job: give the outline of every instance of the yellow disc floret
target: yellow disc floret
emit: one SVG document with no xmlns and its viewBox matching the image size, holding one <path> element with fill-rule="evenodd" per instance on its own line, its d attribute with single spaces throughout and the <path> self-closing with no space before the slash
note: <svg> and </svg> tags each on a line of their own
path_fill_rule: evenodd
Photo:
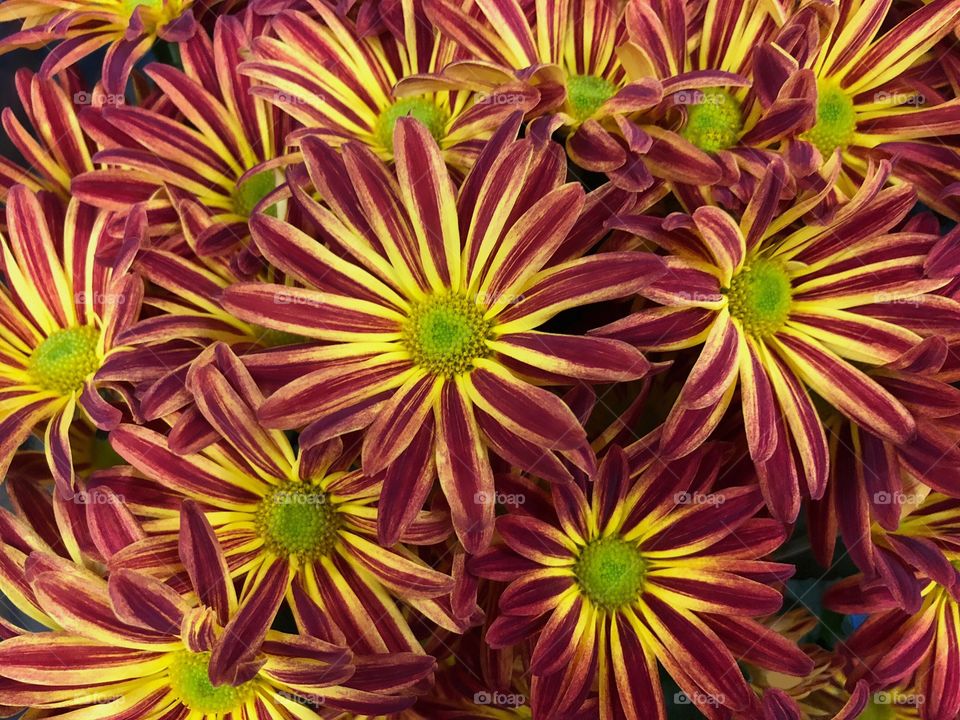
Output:
<svg viewBox="0 0 960 720">
<path fill-rule="evenodd" d="M 85 380 L 99 368 L 100 362 L 97 350 L 100 333 L 95 326 L 84 325 L 55 331 L 39 344 L 29 359 L 28 372 L 32 380 L 43 389 L 66 395 L 82 389 Z"/>
<path fill-rule="evenodd" d="M 687 121 L 680 133 L 683 137 L 702 150 L 713 153 L 728 149 L 736 144 L 743 130 L 743 120 L 741 107 L 739 101 L 727 91 L 719 88 L 710 88 L 696 94 L 692 102 L 687 103 Z"/>
<path fill-rule="evenodd" d="M 381 113 L 375 128 L 375 136 L 380 145 L 392 153 L 394 130 L 397 120 L 402 117 L 413 117 L 426 127 L 435 140 L 440 141 L 446 133 L 446 126 L 450 119 L 450 115 L 448 111 L 437 105 L 432 99 L 421 97 L 411 97 L 398 100 L 392 105 Z"/>
<path fill-rule="evenodd" d="M 757 258 L 745 265 L 732 279 L 730 286 L 726 291 L 729 309 L 732 316 L 738 319 L 744 331 L 749 334 L 758 337 L 768 336 L 778 331 L 787 320 L 792 306 L 792 288 L 789 274 L 783 264 L 777 261 L 761 258 Z"/>
<path fill-rule="evenodd" d="M 269 550 L 282 557 L 296 556 L 319 557 L 330 554 L 337 544 L 342 520 L 327 494 L 319 488 L 307 483 L 294 482 L 275 487 L 261 502 L 257 514 L 257 524 L 259 532 Z"/>
<path fill-rule="evenodd" d="M 174 655 L 168 670 L 170 687 L 176 697 L 193 713 L 199 713 L 219 717 L 238 709 L 253 696 L 253 681 L 237 686 L 226 685 L 214 686 L 209 679 L 209 664 L 211 654 L 207 652 L 197 653 L 182 651 Z"/>
<path fill-rule="evenodd" d="M 491 324 L 484 317 L 483 309 L 472 300 L 456 294 L 449 293 L 431 296 L 413 308 L 403 332 L 404 343 L 416 364 L 437 375 L 452 376 L 472 370 L 474 359 L 485 356 L 489 353 L 487 342 Z"/>
<path fill-rule="evenodd" d="M 804 138 L 816 146 L 825 159 L 838 149 L 844 149 L 849 145 L 856 131 L 856 113 L 852 98 L 839 87 L 831 85 L 821 84 L 818 88 L 818 98 L 815 126 L 804 134 Z"/>
<path fill-rule="evenodd" d="M 582 592 L 596 605 L 607 610 L 613 610 L 632 603 L 638 598 L 642 590 L 646 569 L 646 563 L 637 545 L 617 537 L 606 537 L 592 541 L 583 549 L 575 566 L 575 574 Z"/>
</svg>

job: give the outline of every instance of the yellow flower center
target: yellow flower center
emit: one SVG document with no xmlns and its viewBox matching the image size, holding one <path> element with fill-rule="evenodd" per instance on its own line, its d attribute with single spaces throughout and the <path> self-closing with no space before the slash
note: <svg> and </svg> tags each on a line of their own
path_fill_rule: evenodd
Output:
<svg viewBox="0 0 960 720">
<path fill-rule="evenodd" d="M 787 320 L 792 306 L 792 290 L 790 277 L 784 266 L 776 261 L 759 258 L 749 264 L 733 277 L 730 286 L 726 291 L 730 313 L 739 320 L 745 332 L 756 337 L 762 337 L 771 335 L 779 330 Z"/>
<path fill-rule="evenodd" d="M 596 605 L 607 610 L 614 610 L 632 603 L 638 598 L 642 590 L 646 569 L 646 563 L 638 546 L 619 537 L 607 537 L 592 541 L 581 552 L 574 571 L 582 592 Z"/>
<path fill-rule="evenodd" d="M 374 131 L 375 137 L 382 146 L 392 153 L 394 130 L 397 120 L 402 117 L 413 117 L 426 127 L 435 140 L 439 141 L 444 137 L 450 116 L 447 110 L 437 105 L 433 100 L 423 97 L 410 97 L 400 99 L 381 113 Z"/>
<path fill-rule="evenodd" d="M 572 75 L 567 78 L 567 101 L 573 115 L 579 123 L 589 118 L 608 100 L 615 94 L 616 88 L 613 83 L 604 78 L 591 75 Z"/>
<path fill-rule="evenodd" d="M 804 137 L 816 146 L 825 159 L 838 149 L 844 149 L 849 145 L 856 131 L 857 118 L 852 98 L 840 88 L 832 85 L 820 84 L 818 88 L 818 100 L 816 112 L 816 122 L 813 128 L 806 132 Z"/>
<path fill-rule="evenodd" d="M 687 123 L 680 133 L 684 138 L 703 151 L 713 153 L 728 149 L 736 144 L 743 130 L 742 110 L 739 101 L 728 91 L 718 88 L 709 88 L 699 93 L 693 101 L 687 105 Z"/>
<path fill-rule="evenodd" d="M 492 324 L 484 318 L 484 310 L 472 300 L 456 294 L 447 293 L 430 297 L 413 308 L 403 331 L 403 341 L 415 363 L 434 374 L 451 377 L 469 371 L 477 357 L 485 357 L 489 352 L 486 341 Z"/>
<path fill-rule="evenodd" d="M 81 389 L 86 379 L 100 367 L 97 349 L 100 333 L 94 326 L 84 325 L 56 331 L 47 337 L 34 351 L 28 363 L 28 372 L 33 382 L 46 390 L 50 390 L 66 395 Z"/>
<path fill-rule="evenodd" d="M 268 170 L 252 175 L 236 187 L 232 198 L 235 213 L 244 217 L 249 217 L 258 203 L 277 187 L 276 174 Z M 277 211 L 275 205 L 266 209 L 266 214 L 276 217 Z"/>
<path fill-rule="evenodd" d="M 253 691 L 253 681 L 237 686 L 213 686 L 209 678 L 208 669 L 211 654 L 207 652 L 201 653 L 182 651 L 175 655 L 169 668 L 169 680 L 172 691 L 188 709 L 195 713 L 201 713 L 218 716 L 235 710 L 252 697 Z"/>
<path fill-rule="evenodd" d="M 150 10 L 160 10 L 163 4 L 163 0 L 122 0 L 124 12 L 127 16 L 131 16 L 133 14 L 137 7 L 144 6 Z"/>
<path fill-rule="evenodd" d="M 317 487 L 303 483 L 289 483 L 273 489 L 260 503 L 256 519 L 259 532 L 269 550 L 282 557 L 296 556 L 321 557 L 330 554 L 337 544 L 342 520 L 326 493 Z"/>
</svg>

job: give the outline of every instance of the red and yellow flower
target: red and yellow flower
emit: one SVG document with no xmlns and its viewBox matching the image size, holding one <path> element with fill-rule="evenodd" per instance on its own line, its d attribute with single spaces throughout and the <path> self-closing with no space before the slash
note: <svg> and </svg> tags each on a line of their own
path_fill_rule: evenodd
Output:
<svg viewBox="0 0 960 720">
<path fill-rule="evenodd" d="M 391 546 L 424 502 L 434 483 L 434 464 L 460 540 L 471 551 L 488 545 L 493 530 L 494 482 L 487 449 L 546 477 L 570 479 L 561 457 L 588 471 L 594 463 L 585 433 L 571 410 L 556 396 L 537 385 L 626 380 L 644 376 L 649 365 L 640 353 L 620 341 L 541 332 L 536 329 L 563 309 L 633 294 L 663 271 L 658 257 L 629 251 L 578 257 L 603 234 L 602 221 L 611 211 L 602 190 L 587 199 L 578 183 L 563 184 L 566 166 L 560 149 L 515 138 L 520 113 L 496 135 L 456 195 L 439 147 L 425 126 L 411 118 L 400 118 L 395 133 L 396 176 L 361 144 L 347 144 L 342 155 L 315 139 L 303 140 L 307 170 L 326 204 L 320 205 L 299 188 L 293 192 L 321 230 L 319 240 L 264 214 L 252 218 L 252 232 L 261 251 L 272 264 L 306 287 L 242 282 L 224 293 L 224 306 L 248 322 L 318 340 L 312 359 L 323 367 L 282 387 L 258 409 L 267 427 L 306 427 L 300 442 L 308 446 L 345 432 L 366 428 L 362 460 L 368 475 L 384 472 L 380 519 L 380 543 Z"/>
<path fill-rule="evenodd" d="M 663 220 L 641 216 L 623 219 L 619 225 L 667 249 L 668 274 L 643 293 L 658 304 L 597 331 L 599 335 L 627 340 L 646 350 L 674 351 L 703 346 L 665 425 L 661 449 L 667 457 L 678 457 L 697 448 L 716 428 L 739 388 L 747 442 L 769 507 L 776 517 L 790 522 L 799 514 L 801 490 L 816 500 L 824 495 L 829 473 L 829 451 L 823 424 L 811 398 L 810 390 L 867 431 L 894 443 L 904 443 L 916 434 L 916 421 L 901 401 L 857 366 L 893 363 L 923 340 L 908 324 L 876 318 L 873 305 L 897 303 L 899 314 L 914 314 L 917 325 L 922 322 L 925 295 L 946 284 L 946 280 L 926 277 L 924 265 L 937 236 L 892 232 L 916 202 L 913 190 L 906 185 L 883 189 L 890 172 L 886 162 L 873 169 L 855 197 L 825 222 L 797 222 L 824 199 L 831 186 L 802 194 L 784 207 L 780 200 L 784 166 L 775 161 L 739 220 L 717 207 L 703 206 L 688 215 L 672 215 Z"/>
<path fill-rule="evenodd" d="M 512 645 L 537 633 L 531 657 L 533 707 L 542 709 L 543 717 L 564 717 L 565 710 L 578 707 L 595 684 L 599 687 L 600 718 L 666 719 L 658 665 L 662 665 L 692 702 L 712 715 L 722 708 L 742 711 L 757 700 L 737 664 L 737 659 L 800 677 L 812 670 L 812 661 L 793 644 L 754 619 L 778 611 L 783 600 L 772 584 L 790 577 L 793 567 L 763 560 L 784 540 L 784 528 L 776 521 L 754 517 L 764 504 L 757 486 L 714 487 L 724 458 L 709 447 L 668 465 L 656 459 L 656 437 L 643 440 L 624 452 L 614 445 L 605 455 L 590 493 L 578 483 L 552 485 L 553 507 L 538 504 L 544 515 L 516 511 L 498 518 L 497 529 L 505 547 L 495 547 L 475 557 L 469 567 L 478 575 L 511 582 L 500 598 L 500 614 L 485 636 L 491 647 Z"/>
<path fill-rule="evenodd" d="M 189 381 L 199 410 L 216 440 L 197 453 L 177 456 L 166 436 L 143 426 L 121 425 L 109 436 L 116 451 L 141 474 L 118 470 L 97 474 L 92 487 L 107 487 L 125 499 L 149 535 L 111 559 L 112 566 L 146 570 L 162 580 L 181 572 L 174 557 L 182 528 L 176 508 L 184 497 L 200 502 L 223 549 L 230 576 L 245 581 L 235 625 L 246 632 L 269 627 L 285 597 L 303 628 L 332 623 L 350 638 L 354 646 L 374 652 L 399 651 L 423 652 L 392 595 L 456 633 L 464 629 L 451 615 L 448 597 L 454 581 L 428 566 L 404 545 L 382 548 L 370 539 L 375 536 L 382 481 L 348 469 L 353 456 L 339 457 L 343 444 L 338 440 L 295 452 L 284 433 L 262 428 L 253 411 L 264 400 L 249 374 L 230 350 L 220 345 L 209 361 L 195 364 Z M 401 539 L 414 545 L 440 543 L 449 533 L 449 520 L 444 513 L 419 513 Z M 242 654 L 245 635 L 238 634 L 224 651 L 221 668 L 229 667 Z"/>
<path fill-rule="evenodd" d="M 116 347 L 116 338 L 137 318 L 143 289 L 138 278 L 124 274 L 130 259 L 120 254 L 112 265 L 99 262 L 96 255 L 105 235 L 107 216 L 72 199 L 63 217 L 55 203 L 45 203 L 22 185 L 14 187 L 8 195 L 6 211 L 8 238 L 0 241 L 3 269 L 7 284 L 0 297 L 0 468 L 5 472 L 17 448 L 35 431 L 44 437 L 47 460 L 60 491 L 68 496 L 73 493 L 75 475 L 68 430 L 81 411 L 83 419 L 102 429 L 110 429 L 120 421 L 122 413 L 100 394 L 108 388 L 124 393 L 122 386 L 99 382 L 96 373 Z"/>
<path fill-rule="evenodd" d="M 415 2 L 404 2 L 398 12 L 396 33 L 362 33 L 352 21 L 341 17 L 323 0 L 308 0 L 312 15 L 300 10 L 284 10 L 271 19 L 271 34 L 256 38 L 254 55 L 240 70 L 256 82 L 252 93 L 271 101 L 304 126 L 304 131 L 291 134 L 291 141 L 306 136 L 318 137 L 335 148 L 352 139 L 364 143 L 385 161 L 394 157 L 393 133 L 397 118 L 411 116 L 423 123 L 442 149 L 445 162 L 464 173 L 471 166 L 484 143 L 513 111 L 531 109 L 538 101 L 537 91 L 517 81 L 492 93 L 477 93 L 425 76 L 437 72 L 458 55 L 456 45 L 440 35 Z"/>
</svg>

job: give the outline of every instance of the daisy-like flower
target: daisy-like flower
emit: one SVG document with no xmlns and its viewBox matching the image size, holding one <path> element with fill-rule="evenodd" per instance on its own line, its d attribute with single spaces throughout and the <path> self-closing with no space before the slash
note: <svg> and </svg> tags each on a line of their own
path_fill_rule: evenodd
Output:
<svg viewBox="0 0 960 720">
<path fill-rule="evenodd" d="M 957 591 L 960 584 L 957 525 L 958 503 L 937 498 L 926 504 L 926 520 L 931 521 L 928 533 L 946 539 L 935 527 L 948 520 L 954 531 L 948 536 L 952 549 L 945 555 L 934 553 L 935 562 L 923 562 L 924 570 L 917 575 L 922 581 L 921 602 L 914 612 L 906 611 L 889 587 L 860 575 L 842 581 L 829 590 L 824 600 L 827 607 L 845 614 L 868 614 L 867 619 L 842 646 L 850 667 L 848 677 L 853 681 L 864 679 L 875 692 L 870 704 L 874 712 L 887 711 L 878 717 L 906 718 L 920 717 L 924 720 L 953 720 L 960 711 L 960 679 L 956 670 L 960 661 L 960 634 L 957 627 L 960 610 Z"/>
<path fill-rule="evenodd" d="M 669 273 L 644 294 L 659 304 L 597 331 L 602 335 L 627 340 L 644 349 L 667 351 L 704 346 L 665 424 L 662 450 L 667 457 L 678 457 L 700 445 L 719 423 L 739 387 L 747 442 L 770 510 L 781 520 L 795 520 L 800 508 L 801 484 L 814 500 L 823 496 L 829 473 L 828 445 L 822 422 L 810 396 L 810 390 L 865 430 L 896 444 L 913 437 L 917 426 L 909 411 L 886 389 L 857 366 L 891 364 L 922 341 L 922 337 L 903 325 L 874 317 L 871 303 L 895 303 L 922 323 L 924 295 L 947 283 L 924 275 L 924 261 L 938 237 L 911 233 L 889 233 L 915 204 L 915 192 L 906 186 L 883 189 L 890 170 L 885 162 L 870 172 L 865 186 L 824 224 L 794 224 L 830 192 L 829 184 L 816 193 L 805 193 L 780 210 L 783 164 L 774 162 L 739 220 L 719 208 L 704 206 L 687 215 L 673 215 L 663 220 L 643 217 L 625 218 L 620 225 L 667 248 Z"/>
<path fill-rule="evenodd" d="M 460 539 L 470 551 L 488 545 L 493 530 L 494 484 L 487 448 L 510 461 L 552 479 L 570 479 L 561 456 L 590 472 L 594 461 L 585 433 L 571 410 L 557 397 L 529 380 L 551 385 L 626 380 L 644 376 L 649 365 L 639 352 L 619 341 L 540 332 L 535 329 L 563 309 L 633 294 L 663 271 L 659 259 L 641 252 L 607 253 L 578 258 L 599 237 L 611 209 L 596 194 L 586 200 L 579 183 L 563 184 L 565 165 L 561 149 L 529 140 L 515 141 L 519 112 L 491 141 L 457 195 L 438 146 L 426 127 L 413 118 L 400 118 L 395 132 L 396 177 L 364 146 L 348 143 L 341 154 L 313 138 L 302 144 L 308 170 L 326 205 L 320 205 L 299 188 L 293 190 L 326 239 L 342 250 L 343 257 L 292 226 L 260 214 L 251 220 L 255 242 L 272 264 L 305 284 L 305 288 L 255 283 L 233 285 L 224 293 L 224 307 L 250 322 L 322 341 L 312 352 L 322 368 L 283 387 L 260 406 L 259 417 L 268 427 L 307 427 L 300 441 L 309 445 L 348 431 L 367 428 L 361 461 L 369 475 L 386 471 L 380 508 L 380 541 L 390 547 L 422 505 L 434 482 L 434 463 Z"/>
<path fill-rule="evenodd" d="M 197 507 L 188 503 L 183 508 L 184 539 L 179 546 L 181 558 L 190 575 L 192 604 L 157 579 L 127 570 L 115 571 L 106 582 L 86 569 L 36 553 L 29 557 L 27 575 L 38 603 L 60 628 L 56 633 L 25 633 L 0 642 L 0 704 L 23 705 L 51 713 L 66 709 L 68 714 L 146 719 L 189 718 L 200 720 L 237 720 L 249 718 L 321 718 L 333 711 L 381 714 L 401 711 L 415 701 L 408 688 L 432 672 L 434 659 L 408 653 L 379 656 L 354 656 L 346 647 L 308 635 L 293 635 L 266 630 L 248 637 L 250 656 L 218 678 L 211 669 L 235 618 L 237 598 L 213 531 Z"/>
<path fill-rule="evenodd" d="M 248 12 L 240 17 L 219 17 L 211 40 L 203 30 L 181 45 L 183 70 L 154 62 L 144 71 L 160 88 L 163 100 L 177 111 L 173 115 L 162 105 L 153 108 L 120 106 L 103 107 L 97 116 L 84 119 L 90 133 L 104 148 L 93 158 L 104 167 L 77 177 L 72 186 L 73 195 L 90 204 L 125 214 L 133 204 L 146 201 L 151 234 L 178 232 L 182 224 L 193 224 L 194 251 L 201 256 L 223 254 L 244 246 L 249 238 L 247 219 L 257 205 L 275 190 L 282 175 L 274 168 L 281 163 L 285 123 L 268 103 L 250 94 L 250 81 L 237 70 L 264 20 Z M 269 212 L 282 212 L 282 202 Z"/>
<path fill-rule="evenodd" d="M 166 437 L 145 427 L 122 425 L 110 434 L 114 449 L 144 476 L 122 471 L 100 473 L 91 485 L 108 487 L 125 499 L 150 535 L 112 558 L 112 566 L 140 569 L 164 579 L 181 572 L 172 562 L 181 528 L 175 508 L 185 496 L 201 503 L 224 551 L 231 578 L 245 578 L 241 607 L 231 627 L 247 629 L 226 642 L 219 668 L 224 672 L 244 653 L 251 628 L 268 628 L 286 596 L 302 628 L 331 622 L 349 637 L 353 645 L 374 652 L 422 650 L 391 595 L 396 596 L 455 633 L 464 629 L 452 618 L 446 597 L 453 588 L 452 578 L 428 567 L 404 546 L 381 548 L 370 537 L 375 537 L 381 481 L 349 470 L 350 456 L 340 460 L 340 440 L 295 453 L 284 433 L 261 428 L 253 410 L 264 401 L 250 375 L 226 346 L 219 346 L 215 359 L 195 366 L 190 383 L 198 408 L 220 440 L 198 453 L 178 457 L 170 448 Z M 449 533 L 449 519 L 442 513 L 420 513 L 402 540 L 427 545 L 443 541 Z"/>
<path fill-rule="evenodd" d="M 21 105 L 34 132 L 30 134 L 11 108 L 3 108 L 2 124 L 7 136 L 30 166 L 26 169 L 5 158 L 0 158 L 0 202 L 5 201 L 8 191 L 15 185 L 23 185 L 34 192 L 48 191 L 65 201 L 69 201 L 71 178 L 92 169 L 92 148 L 78 121 L 76 105 L 87 97 L 73 76 L 65 74 L 58 80 L 38 77 L 26 69 L 19 69 L 15 75 L 17 92 Z"/>
<path fill-rule="evenodd" d="M 508 646 L 538 632 L 529 666 L 533 679 L 533 705 L 547 717 L 564 717 L 565 709 L 578 707 L 595 682 L 599 688 L 600 718 L 665 719 L 658 665 L 662 665 L 692 702 L 714 714 L 719 707 L 742 711 L 757 700 L 737 665 L 737 659 L 802 677 L 813 664 L 795 645 L 753 619 L 779 610 L 783 598 L 770 584 L 792 575 L 792 567 L 762 560 L 784 541 L 784 528 L 774 520 L 754 518 L 764 501 L 756 485 L 714 488 L 724 458 L 710 447 L 669 465 L 656 460 L 655 443 L 642 441 L 625 452 L 613 445 L 603 459 L 589 497 L 579 483 L 553 484 L 553 506 L 539 505 L 544 516 L 518 511 L 499 517 L 496 527 L 505 547 L 494 547 L 472 559 L 471 570 L 481 576 L 511 581 L 500 600 L 500 613 L 485 637 L 492 647 Z"/>
<path fill-rule="evenodd" d="M 626 5 L 626 20 L 630 41 L 621 50 L 625 63 L 647 70 L 663 84 L 664 102 L 642 118 L 634 119 L 647 133 L 656 133 L 659 161 L 652 172 L 674 180 L 672 188 L 687 208 L 720 201 L 727 206 L 747 204 L 771 157 L 782 152 L 784 141 L 813 126 L 816 90 L 811 71 L 801 69 L 797 61 L 772 44 L 786 15 L 778 0 L 753 0 L 732 4 L 717 0 L 704 1 L 695 12 L 685 0 L 657 0 L 650 2 L 631 2 Z M 698 149 L 710 155 L 722 171 L 722 179 L 707 184 L 695 178 L 679 178 L 671 166 L 677 147 L 691 157 Z M 809 174 L 809 168 L 800 168 L 802 174 Z"/>
<path fill-rule="evenodd" d="M 5 471 L 17 449 L 34 431 L 43 435 L 47 459 L 60 491 L 69 496 L 73 492 L 75 475 L 68 431 L 81 410 L 84 421 L 109 430 L 121 420 L 121 411 L 108 403 L 100 393 L 101 388 L 123 389 L 97 380 L 96 373 L 115 348 L 117 338 L 137 317 L 143 288 L 138 278 L 124 274 L 130 258 L 121 254 L 111 266 L 94 259 L 105 233 L 106 216 L 72 199 L 64 216 L 48 202 L 45 209 L 36 195 L 23 186 L 15 186 L 8 195 L 6 211 L 8 238 L 0 240 L 6 287 L 0 295 L 0 471 Z"/>
<path fill-rule="evenodd" d="M 907 74 L 911 67 L 926 61 L 926 54 L 953 29 L 960 15 L 960 3 L 956 0 L 936 0 L 911 13 L 881 35 L 889 16 L 890 3 L 885 0 L 842 0 L 838 3 L 807 6 L 784 30 L 784 35 L 795 39 L 786 49 L 815 74 L 817 87 L 816 124 L 802 137 L 817 150 L 824 163 L 837 153 L 843 162 L 837 188 L 851 198 L 864 180 L 871 160 L 887 156 L 896 159 L 892 179 L 914 183 L 924 203 L 955 216 L 959 207 L 942 199 L 943 176 L 930 172 L 944 166 L 943 156 L 951 153 L 937 138 L 960 133 L 960 99 L 927 97 L 921 83 L 911 83 Z M 827 14 L 819 33 L 805 32 L 815 13 Z"/>
<path fill-rule="evenodd" d="M 706 183 L 719 180 L 719 168 L 707 156 L 689 144 L 669 148 L 659 141 L 658 133 L 631 125 L 630 115 L 655 107 L 663 97 L 660 83 L 623 51 L 627 33 L 622 3 L 614 0 L 538 3 L 527 12 L 521 0 L 457 3 L 425 0 L 426 11 L 443 33 L 469 52 L 469 59 L 458 59 L 443 70 L 443 77 L 467 87 L 490 90 L 520 79 L 539 89 L 542 99 L 533 114 L 551 113 L 539 132 L 547 136 L 558 126 L 565 128 L 567 153 L 576 164 L 587 170 L 607 173 L 614 181 L 630 189 L 643 190 L 654 182 L 648 168 L 671 170 L 672 175 Z"/>
<path fill-rule="evenodd" d="M 107 47 L 102 69 L 102 82 L 105 93 L 122 100 L 131 68 L 153 47 L 158 38 L 170 42 L 181 42 L 190 38 L 197 27 L 191 10 L 192 0 L 4 0 L 0 4 L 0 22 L 22 21 L 21 29 L 0 41 L 0 54 L 20 48 L 34 49 L 53 44 L 57 44 L 45 57 L 40 71 L 44 76 L 52 76 L 103 47 Z"/>
<path fill-rule="evenodd" d="M 520 81 L 491 93 L 474 93 L 422 75 L 438 72 L 456 56 L 457 45 L 441 37 L 414 2 L 402 2 L 397 33 L 361 34 L 352 21 L 338 16 L 326 1 L 309 0 L 309 7 L 317 17 L 298 10 L 287 10 L 271 17 L 271 34 L 256 38 L 254 57 L 242 66 L 241 71 L 258 82 L 251 92 L 276 104 L 305 127 L 304 133 L 315 136 L 336 147 L 353 139 L 364 143 L 386 161 L 394 157 L 393 133 L 397 118 L 411 116 L 422 122 L 442 148 L 445 161 L 462 172 L 470 168 L 485 140 L 516 110 L 529 110 L 539 101 L 537 92 Z"/>
</svg>

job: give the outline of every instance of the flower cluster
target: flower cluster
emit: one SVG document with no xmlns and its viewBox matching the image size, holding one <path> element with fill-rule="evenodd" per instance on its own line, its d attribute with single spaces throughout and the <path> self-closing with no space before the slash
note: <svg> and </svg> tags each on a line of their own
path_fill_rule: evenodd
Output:
<svg viewBox="0 0 960 720">
<path fill-rule="evenodd" d="M 0 716 L 73 720 L 668 720 L 957 720 L 960 716 L 960 157 L 960 0 L 223 0 L 0 0 L 0 21 L 23 23 L 0 40 L 0 52 L 46 48 L 38 72 L 19 69 L 1 123 L 13 150 L 0 161 L 0 634 Z"/>
</svg>

